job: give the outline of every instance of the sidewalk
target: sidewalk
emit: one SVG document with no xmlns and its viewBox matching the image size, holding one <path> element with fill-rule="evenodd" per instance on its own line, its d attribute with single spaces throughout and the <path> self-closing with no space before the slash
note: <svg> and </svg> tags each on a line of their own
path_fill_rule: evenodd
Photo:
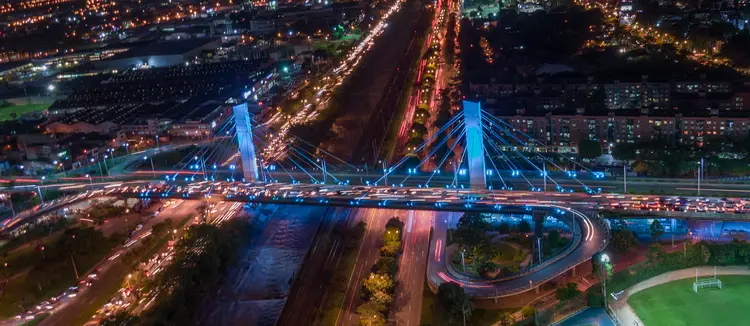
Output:
<svg viewBox="0 0 750 326">
<path fill-rule="evenodd" d="M 651 278 L 641 282 L 625 290 L 618 300 L 610 300 L 610 306 L 619 320 L 621 325 L 645 325 L 638 317 L 632 308 L 627 302 L 631 295 L 652 287 L 677 280 L 696 277 L 696 269 L 699 276 L 711 276 L 714 272 L 714 266 L 702 266 L 695 268 L 689 268 L 665 273 Z M 750 269 L 746 266 L 716 266 L 716 275 L 750 275 Z"/>
</svg>

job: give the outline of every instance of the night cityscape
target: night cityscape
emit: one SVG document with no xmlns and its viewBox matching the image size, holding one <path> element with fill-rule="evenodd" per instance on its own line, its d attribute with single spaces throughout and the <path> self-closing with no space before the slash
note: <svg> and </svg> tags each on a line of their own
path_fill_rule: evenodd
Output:
<svg viewBox="0 0 750 326">
<path fill-rule="evenodd" d="M 0 326 L 55 325 L 460 326 L 707 326 L 750 325 L 750 54 L 750 4 L 745 0 L 215 0 L 6 0 L 0 4 L 0 265 Z"/>
</svg>

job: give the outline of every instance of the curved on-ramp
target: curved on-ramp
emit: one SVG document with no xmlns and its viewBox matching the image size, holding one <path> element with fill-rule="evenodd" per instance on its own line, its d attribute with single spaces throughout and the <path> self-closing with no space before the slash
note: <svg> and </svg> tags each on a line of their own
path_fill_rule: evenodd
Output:
<svg viewBox="0 0 750 326">
<path fill-rule="evenodd" d="M 452 281 L 461 284 L 471 297 L 480 299 L 506 297 L 532 290 L 579 265 L 587 261 L 606 246 L 609 236 L 609 230 L 606 224 L 595 213 L 587 214 L 572 208 L 553 205 L 538 205 L 534 207 L 559 208 L 567 211 L 574 217 L 578 231 L 574 236 L 573 247 L 557 256 L 534 267 L 513 278 L 502 280 L 477 280 L 449 271 L 446 250 L 446 238 L 448 223 L 444 220 L 436 220 L 430 251 L 431 255 L 427 271 L 427 280 L 433 291 L 442 283 Z"/>
</svg>

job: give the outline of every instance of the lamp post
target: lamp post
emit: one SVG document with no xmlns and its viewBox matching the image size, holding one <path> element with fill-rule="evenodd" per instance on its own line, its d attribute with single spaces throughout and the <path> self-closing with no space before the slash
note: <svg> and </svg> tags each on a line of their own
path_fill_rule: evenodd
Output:
<svg viewBox="0 0 750 326">
<path fill-rule="evenodd" d="M 100 177 L 103 177 L 103 171 L 101 166 L 101 162 L 97 160 L 96 161 L 96 162 L 98 166 L 100 173 Z M 93 158 L 91 158 L 90 161 L 92 163 L 96 160 Z"/>
<path fill-rule="evenodd" d="M 110 152 L 112 156 L 111 157 L 111 161 L 113 168 L 115 165 L 115 152 L 114 148 L 110 148 L 109 151 Z"/>
<path fill-rule="evenodd" d="M 155 171 L 153 161 L 153 156 L 147 157 L 149 156 L 145 156 L 144 155 L 143 160 L 150 159 L 150 166 L 151 164 L 153 178 L 156 178 L 155 173 Z"/>
<path fill-rule="evenodd" d="M 701 182 L 702 176 L 704 169 L 704 160 L 705 159 L 701 158 L 700 163 L 698 170 L 697 183 L 697 190 L 698 196 L 700 196 L 701 190 Z"/>
<path fill-rule="evenodd" d="M 93 184 L 92 178 L 90 174 L 86 174 L 85 177 L 88 178 L 89 178 L 90 184 Z"/>
<path fill-rule="evenodd" d="M 43 195 L 41 190 L 40 185 L 37 185 L 37 190 L 40 197 L 41 203 L 44 204 L 44 200 Z M 41 176 L 40 180 L 41 182 L 41 186 L 43 186 L 43 183 L 46 178 L 46 176 Z"/>
<path fill-rule="evenodd" d="M 465 263 L 465 250 L 464 248 L 461 252 L 461 256 L 462 266 L 463 271 L 466 272 Z"/>
<path fill-rule="evenodd" d="M 103 160 L 102 160 L 104 164 L 105 169 L 107 169 L 108 175 L 109 176 L 111 176 L 109 168 L 107 165 L 106 160 L 108 157 L 109 156 L 105 154 L 103 157 Z"/>
<path fill-rule="evenodd" d="M 606 287 L 606 277 L 607 279 L 605 263 L 606 264 L 610 263 L 610 259 L 606 253 L 603 253 L 600 258 L 601 263 L 600 265 L 602 281 L 602 289 L 603 293 L 604 305 L 606 307 L 608 306 L 608 302 L 606 292 L 607 294 Z"/>
</svg>

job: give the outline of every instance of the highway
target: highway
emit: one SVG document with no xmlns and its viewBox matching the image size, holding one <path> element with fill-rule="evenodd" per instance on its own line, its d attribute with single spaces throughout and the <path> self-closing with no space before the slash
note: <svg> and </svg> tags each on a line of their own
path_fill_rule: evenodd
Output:
<svg viewBox="0 0 750 326">
<path fill-rule="evenodd" d="M 399 263 L 399 268 L 397 276 L 397 283 L 392 310 L 394 310 L 396 325 L 413 326 L 420 325 L 421 312 L 424 286 L 424 279 L 429 259 L 430 245 L 430 231 L 434 224 L 436 217 L 439 213 L 427 211 L 412 211 L 406 213 L 404 236 L 402 241 L 403 251 Z"/>
<path fill-rule="evenodd" d="M 362 286 L 362 279 L 370 273 L 372 267 L 380 256 L 379 249 L 382 244 L 382 236 L 385 229 L 385 224 L 390 217 L 397 216 L 397 211 L 382 209 L 357 209 L 354 222 L 364 221 L 367 225 L 365 234 L 358 250 L 355 266 L 348 284 L 340 316 L 337 320 L 336 325 L 359 325 L 359 317 L 355 310 L 363 302 L 360 296 L 360 290 Z"/>
<path fill-rule="evenodd" d="M 79 320 L 81 312 L 86 312 L 92 301 L 104 295 L 110 291 L 112 284 L 118 284 L 125 274 L 130 272 L 121 261 L 119 257 L 128 251 L 136 247 L 141 244 L 137 243 L 128 247 L 122 246 L 114 249 L 112 253 L 98 265 L 94 268 L 102 269 L 98 272 L 98 280 L 92 283 L 92 286 L 87 289 L 82 291 L 75 297 L 69 299 L 62 304 L 58 306 L 52 311 L 52 315 L 42 321 L 39 325 L 69 325 L 75 320 Z M 146 233 L 150 234 L 151 227 L 167 218 L 171 218 L 175 224 L 179 224 L 190 214 L 194 214 L 200 202 L 196 201 L 183 201 L 169 208 L 164 209 L 161 213 L 144 224 L 143 228 L 135 233 L 132 238 L 137 239 L 142 239 Z"/>
<path fill-rule="evenodd" d="M 359 325 L 359 319 L 356 308 L 363 303 L 360 297 L 360 290 L 362 286 L 362 279 L 368 276 L 376 261 L 380 258 L 379 249 L 382 245 L 382 238 L 387 220 L 393 217 L 399 218 L 404 224 L 404 235 L 402 239 L 402 254 L 399 258 L 399 267 L 395 280 L 396 286 L 391 309 L 397 325 L 419 325 L 424 277 L 427 264 L 427 253 L 429 249 L 429 233 L 433 223 L 434 212 L 407 210 L 369 209 L 355 209 L 355 221 L 364 221 L 367 225 L 366 232 L 358 252 L 355 267 L 350 278 L 340 316 L 336 325 Z"/>
</svg>

